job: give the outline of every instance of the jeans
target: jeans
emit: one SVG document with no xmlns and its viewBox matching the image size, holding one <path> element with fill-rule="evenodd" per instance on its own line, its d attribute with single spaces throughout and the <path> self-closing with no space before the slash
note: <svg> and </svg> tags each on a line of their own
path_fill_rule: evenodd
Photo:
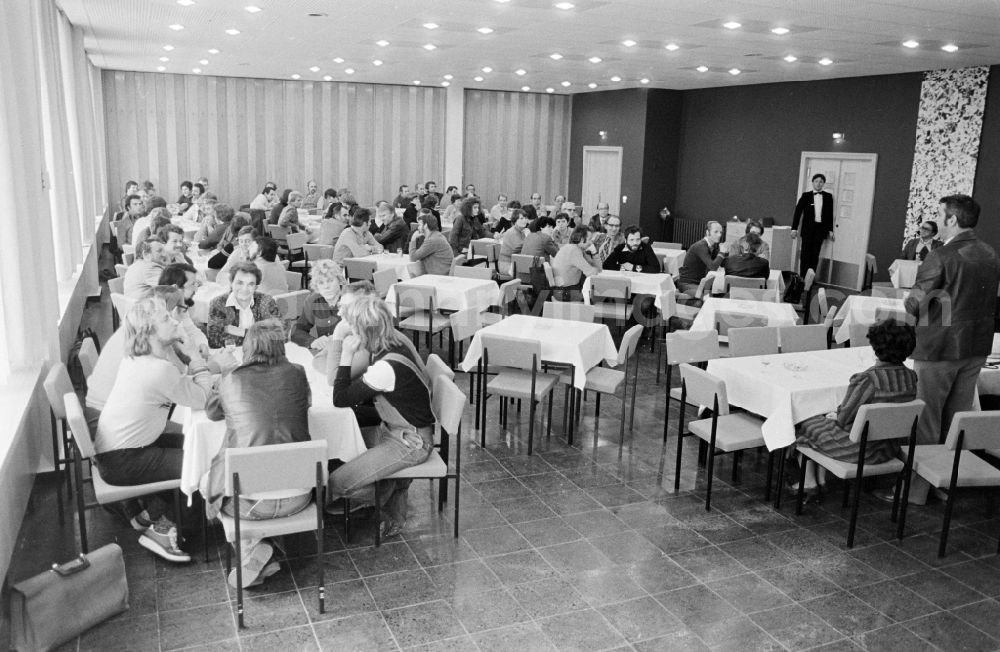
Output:
<svg viewBox="0 0 1000 652">
<path fill-rule="evenodd" d="M 384 426 L 379 426 L 379 439 L 376 445 L 334 471 L 330 476 L 330 499 L 345 498 L 375 503 L 376 498 L 386 511 L 386 519 L 401 524 L 405 522 L 407 513 L 407 490 L 411 479 L 384 481 L 379 484 L 379 496 L 374 495 L 374 483 L 400 470 L 422 463 L 429 457 L 432 446 L 432 428 L 421 429 L 427 431 L 426 435 L 409 433 L 404 440 Z"/>
<path fill-rule="evenodd" d="M 177 431 L 181 426 L 168 422 L 167 430 L 152 444 L 145 447 L 120 449 L 98 454 L 96 460 L 101 475 L 108 484 L 127 486 L 172 480 L 181 478 L 184 435 Z M 155 521 L 165 514 L 171 497 L 170 491 L 145 497 L 145 508 L 151 521 Z M 138 500 L 130 499 L 123 502 L 127 515 L 131 518 L 139 514 L 143 509 Z"/>
<path fill-rule="evenodd" d="M 311 503 L 311 493 L 306 493 L 299 496 L 275 499 L 264 499 L 240 498 L 239 505 L 240 518 L 253 521 L 268 520 L 293 515 L 305 509 Z M 252 559 L 254 549 L 264 541 L 263 539 L 240 539 L 241 557 L 244 566 Z M 232 498 L 226 498 L 223 503 L 221 511 L 228 516 L 234 516 Z"/>
</svg>

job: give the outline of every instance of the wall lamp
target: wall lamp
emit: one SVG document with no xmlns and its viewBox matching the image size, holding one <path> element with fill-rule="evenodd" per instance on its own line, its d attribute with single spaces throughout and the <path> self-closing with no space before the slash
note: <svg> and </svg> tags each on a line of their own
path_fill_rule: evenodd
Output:
<svg viewBox="0 0 1000 652">
<path fill-rule="evenodd" d="M 845 139 L 845 133 L 840 132 L 836 132 L 832 134 L 834 142 L 838 144 L 843 142 Z"/>
</svg>

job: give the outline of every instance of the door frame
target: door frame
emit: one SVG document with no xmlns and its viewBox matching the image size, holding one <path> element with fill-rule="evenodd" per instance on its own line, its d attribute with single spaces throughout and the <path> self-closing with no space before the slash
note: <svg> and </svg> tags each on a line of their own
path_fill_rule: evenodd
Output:
<svg viewBox="0 0 1000 652">
<path fill-rule="evenodd" d="M 822 158 L 843 161 L 861 161 L 871 163 L 874 174 L 872 191 L 867 208 L 869 219 L 868 228 L 864 236 L 864 254 L 867 255 L 873 220 L 874 197 L 876 192 L 878 153 L 837 152 L 803 151 L 800 158 L 799 183 L 798 190 L 799 194 L 811 187 L 807 164 L 808 159 Z M 866 259 L 860 260 L 859 287 L 850 289 L 858 290 L 862 288 L 865 271 Z M 827 281 L 832 280 L 832 273 L 833 259 L 829 259 L 825 272 Z M 818 269 L 816 275 L 820 275 Z M 838 182 L 838 192 L 840 187 Z M 834 218 L 836 224 L 836 214 Z"/>
<path fill-rule="evenodd" d="M 581 196 L 580 200 L 581 204 L 582 214 L 586 214 L 588 211 L 595 210 L 595 207 L 588 206 L 584 206 L 584 202 L 587 179 L 587 154 L 590 152 L 612 152 L 618 154 L 618 166 L 619 194 L 614 203 L 618 204 L 617 211 L 611 211 L 620 215 L 621 211 L 621 184 L 623 160 L 623 146 L 583 146 L 582 154 L 581 169 L 582 178 L 581 185 Z"/>
</svg>

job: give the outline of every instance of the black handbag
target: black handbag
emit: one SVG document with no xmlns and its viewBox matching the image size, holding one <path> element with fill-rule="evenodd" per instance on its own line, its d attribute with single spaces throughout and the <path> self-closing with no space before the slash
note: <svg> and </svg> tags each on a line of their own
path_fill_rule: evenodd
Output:
<svg viewBox="0 0 1000 652">
<path fill-rule="evenodd" d="M 121 547 L 116 544 L 109 544 L 64 564 L 54 564 L 52 569 L 23 581 L 12 587 L 10 603 L 10 616 L 12 633 L 11 648 L 20 652 L 50 650 L 74 638 L 88 629 L 128 609 L 128 589 Z"/>
</svg>

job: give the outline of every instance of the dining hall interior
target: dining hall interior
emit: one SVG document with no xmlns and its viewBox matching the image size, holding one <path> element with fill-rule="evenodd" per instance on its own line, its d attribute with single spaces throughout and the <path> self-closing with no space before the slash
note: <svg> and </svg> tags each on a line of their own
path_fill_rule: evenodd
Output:
<svg viewBox="0 0 1000 652">
<path fill-rule="evenodd" d="M 0 32 L 0 180 L 10 191 L 38 192 L 30 209 L 0 215 L 7 241 L 0 262 L 0 505 L 0 644 L 15 649 L 104 650 L 1000 650 L 1000 520 L 993 507 L 1000 469 L 1000 318 L 996 310 L 1000 264 L 1000 81 L 1000 6 L 994 0 L 821 2 L 778 0 L 367 0 L 35 0 L 5 3 Z M 966 362 L 963 391 L 929 391 L 932 365 Z M 952 294 L 954 324 L 933 327 L 935 291 Z M 124 454 L 139 450 L 162 453 L 145 469 Z M 247 507 L 254 501 L 291 510 L 264 516 Z M 941 357 L 928 338 L 967 353 Z"/>
</svg>

